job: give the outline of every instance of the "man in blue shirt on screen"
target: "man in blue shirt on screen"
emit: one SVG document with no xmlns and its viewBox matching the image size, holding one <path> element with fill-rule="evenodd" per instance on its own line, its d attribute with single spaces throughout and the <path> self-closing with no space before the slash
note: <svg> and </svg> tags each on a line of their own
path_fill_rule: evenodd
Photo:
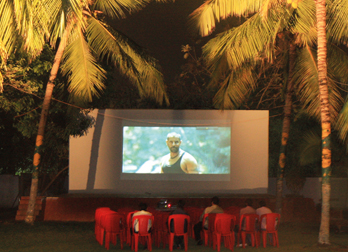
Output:
<svg viewBox="0 0 348 252">
<path fill-rule="evenodd" d="M 181 142 L 182 143 L 180 134 L 172 132 L 167 135 L 166 143 L 170 151 L 170 153 L 161 158 L 161 173 L 198 173 L 198 167 L 196 159 L 190 154 L 180 149 Z"/>
</svg>

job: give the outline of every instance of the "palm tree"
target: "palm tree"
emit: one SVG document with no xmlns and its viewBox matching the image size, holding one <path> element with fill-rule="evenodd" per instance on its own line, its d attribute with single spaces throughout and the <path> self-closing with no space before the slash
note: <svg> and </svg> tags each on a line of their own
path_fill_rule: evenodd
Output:
<svg viewBox="0 0 348 252">
<path fill-rule="evenodd" d="M 282 205 L 283 184 L 284 172 L 286 156 L 286 149 L 289 136 L 291 120 L 292 103 L 293 87 L 293 78 L 296 59 L 296 46 L 293 38 L 288 39 L 289 43 L 289 59 L 289 64 L 288 71 L 289 71 L 287 83 L 287 88 L 285 96 L 284 115 L 282 130 L 282 134 L 280 151 L 279 160 L 278 164 L 279 164 L 277 176 L 276 201 L 276 212 L 281 213 Z M 291 36 L 291 34 L 288 35 Z"/>
<path fill-rule="evenodd" d="M 317 30 L 318 34 L 317 45 L 318 43 L 317 51 L 318 59 L 318 81 L 320 93 L 321 124 L 322 136 L 322 203 L 321 220 L 319 236 L 319 244 L 330 244 L 329 239 L 330 208 L 330 195 L 331 187 L 330 183 L 331 171 L 331 124 L 329 102 L 329 90 L 327 82 L 327 57 L 326 24 L 326 0 L 317 0 L 316 3 Z"/>
<path fill-rule="evenodd" d="M 264 62 L 272 63 L 275 45 L 274 40 L 276 34 L 284 30 L 296 35 L 297 53 L 297 61 L 303 64 L 310 65 L 315 57 L 311 48 L 315 48 L 316 32 L 316 26 L 315 6 L 314 1 L 294 1 L 291 9 L 281 1 L 233 1 L 216 0 L 214 1 L 207 1 L 190 16 L 194 24 L 199 30 L 202 36 L 209 35 L 215 27 L 215 22 L 232 15 L 245 17 L 246 21 L 241 25 L 218 35 L 207 43 L 203 48 L 203 52 L 212 72 L 211 85 L 219 86 L 219 90 L 215 97 L 215 104 L 222 109 L 228 108 L 232 109 L 238 107 L 245 99 L 251 90 L 255 88 L 257 77 L 254 71 L 260 71 Z M 330 123 L 330 117 L 335 118 L 338 113 L 342 100 L 336 85 L 333 81 L 329 82 L 330 86 L 325 78 L 326 90 L 318 88 L 317 81 L 315 87 L 303 78 L 311 80 L 320 74 L 318 79 L 322 81 L 322 67 L 319 67 L 319 59 L 322 59 L 322 54 L 318 54 L 318 71 L 311 71 L 315 74 L 303 71 L 309 69 L 296 68 L 298 85 L 294 84 L 298 90 L 311 90 L 311 92 L 303 92 L 299 93 L 304 108 L 313 115 L 318 115 L 319 103 L 318 97 L 313 100 L 313 95 L 319 96 L 330 88 L 330 94 L 326 93 L 325 111 L 330 116 L 325 118 L 326 126 Z M 282 178 L 285 156 L 281 151 L 280 160 L 280 169 L 277 184 L 279 190 L 282 186 Z M 288 136 L 286 122 L 289 117 L 289 102 L 284 109 L 283 136 Z M 323 230 L 328 230 L 326 218 L 327 214 L 328 193 L 326 193 L 325 204 L 322 221 Z M 330 167 L 326 167 L 324 172 L 326 181 L 328 181 Z M 323 191 L 329 192 L 328 182 L 323 183 Z M 325 145 L 324 152 L 329 154 L 327 147 L 329 142 L 323 141 Z M 284 150 L 286 143 L 283 137 L 282 142 Z M 332 102 L 328 103 L 329 95 Z M 320 238 L 320 243 L 326 243 Z M 318 32 L 318 46 L 320 41 Z M 277 203 L 279 209 L 281 204 Z M 308 57 L 300 57 L 305 55 Z"/>
<path fill-rule="evenodd" d="M 40 119 L 33 161 L 33 172 L 28 209 L 25 221 L 32 224 L 35 219 L 34 212 L 38 186 L 38 175 L 46 122 L 55 81 L 59 68 L 68 77 L 70 100 L 82 103 L 91 102 L 93 95 L 99 96 L 104 87 L 103 82 L 105 77 L 103 68 L 97 62 L 98 60 L 112 64 L 119 70 L 120 74 L 125 75 L 130 81 L 136 85 L 139 91 L 140 97 L 154 97 L 158 103 L 169 103 L 164 86 L 162 76 L 157 67 L 155 60 L 145 54 L 143 50 L 122 34 L 114 30 L 103 21 L 106 17 L 113 18 L 125 18 L 127 12 L 131 13 L 139 10 L 152 0 L 110 0 L 106 1 L 68 0 L 45 0 L 49 9 L 44 8 L 36 11 L 43 11 L 48 13 L 52 20 L 49 24 L 51 28 L 50 39 L 52 45 L 59 44 L 47 85 Z M 156 2 L 167 2 L 170 0 L 156 0 Z"/>
</svg>

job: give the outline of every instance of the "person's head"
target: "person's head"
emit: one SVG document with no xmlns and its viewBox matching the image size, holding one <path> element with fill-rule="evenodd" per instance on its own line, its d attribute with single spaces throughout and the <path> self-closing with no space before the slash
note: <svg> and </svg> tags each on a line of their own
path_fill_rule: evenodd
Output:
<svg viewBox="0 0 348 252">
<path fill-rule="evenodd" d="M 260 200 L 259 203 L 260 208 L 261 207 L 265 207 L 266 206 L 266 202 L 264 200 Z"/>
<path fill-rule="evenodd" d="M 252 206 L 252 202 L 253 203 L 251 199 L 250 198 L 245 200 L 245 205 L 248 206 Z"/>
<path fill-rule="evenodd" d="M 175 132 L 172 132 L 167 135 L 166 143 L 170 151 L 175 153 L 179 152 L 179 148 L 181 144 L 181 138 L 180 134 L 179 134 Z"/>
<path fill-rule="evenodd" d="M 212 204 L 217 205 L 219 205 L 219 197 L 215 196 L 212 198 Z"/>
<path fill-rule="evenodd" d="M 142 210 L 146 211 L 147 209 L 147 204 L 143 202 L 142 201 L 139 205 L 139 210 Z"/>
<path fill-rule="evenodd" d="M 179 200 L 177 203 L 177 208 L 179 208 L 183 209 L 185 204 L 185 201 L 183 200 Z"/>
</svg>

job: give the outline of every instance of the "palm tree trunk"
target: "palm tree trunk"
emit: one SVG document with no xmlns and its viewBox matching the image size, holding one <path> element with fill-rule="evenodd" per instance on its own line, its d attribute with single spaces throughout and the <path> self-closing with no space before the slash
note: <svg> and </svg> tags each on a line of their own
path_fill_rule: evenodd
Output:
<svg viewBox="0 0 348 252">
<path fill-rule="evenodd" d="M 320 96 L 322 139 L 322 206 L 320 230 L 318 243 L 322 245 L 330 245 L 329 238 L 330 212 L 330 194 L 331 186 L 330 188 L 331 165 L 331 128 L 329 104 L 329 95 L 327 81 L 327 62 L 326 29 L 326 11 L 325 0 L 317 0 L 316 3 L 317 30 L 318 34 L 318 47 L 317 51 L 318 59 L 318 79 Z"/>
<path fill-rule="evenodd" d="M 276 212 L 281 214 L 282 208 L 282 199 L 283 187 L 284 173 L 284 169 L 286 162 L 286 151 L 287 143 L 289 136 L 291 118 L 292 104 L 293 85 L 292 76 L 293 76 L 296 57 L 296 46 L 293 42 L 293 40 L 291 37 L 289 48 L 289 72 L 288 76 L 286 97 L 285 101 L 284 110 L 284 114 L 282 130 L 281 146 L 280 148 L 279 163 L 277 177 L 276 203 Z"/>
<path fill-rule="evenodd" d="M 43 103 L 39 125 L 38 132 L 36 140 L 35 150 L 33 160 L 33 169 L 31 185 L 29 201 L 25 222 L 29 224 L 33 224 L 35 220 L 35 204 L 38 190 L 39 178 L 39 167 L 44 136 L 44 133 L 51 100 L 54 87 L 54 82 L 56 78 L 60 65 L 61 60 L 64 52 L 71 29 L 71 25 L 68 24 L 65 30 L 57 51 L 55 57 L 53 65 L 50 74 Z"/>
</svg>

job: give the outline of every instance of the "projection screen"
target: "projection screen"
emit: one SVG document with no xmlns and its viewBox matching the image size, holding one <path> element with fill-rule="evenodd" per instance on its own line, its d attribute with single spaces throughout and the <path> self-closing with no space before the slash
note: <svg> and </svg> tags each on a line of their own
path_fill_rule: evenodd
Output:
<svg viewBox="0 0 348 252">
<path fill-rule="evenodd" d="M 70 137 L 69 172 L 69 193 L 115 194 L 124 196 L 163 197 L 172 197 L 186 195 L 197 196 L 215 194 L 246 194 L 255 193 L 260 194 L 267 193 L 268 185 L 268 111 L 168 110 L 94 110 L 89 114 L 95 118 L 95 124 L 84 137 Z M 177 159 L 188 161 L 187 169 L 182 166 L 174 171 L 164 169 L 165 161 L 171 162 L 170 151 L 170 142 L 166 137 L 173 133 L 180 138 L 176 140 L 178 155 Z"/>
</svg>

